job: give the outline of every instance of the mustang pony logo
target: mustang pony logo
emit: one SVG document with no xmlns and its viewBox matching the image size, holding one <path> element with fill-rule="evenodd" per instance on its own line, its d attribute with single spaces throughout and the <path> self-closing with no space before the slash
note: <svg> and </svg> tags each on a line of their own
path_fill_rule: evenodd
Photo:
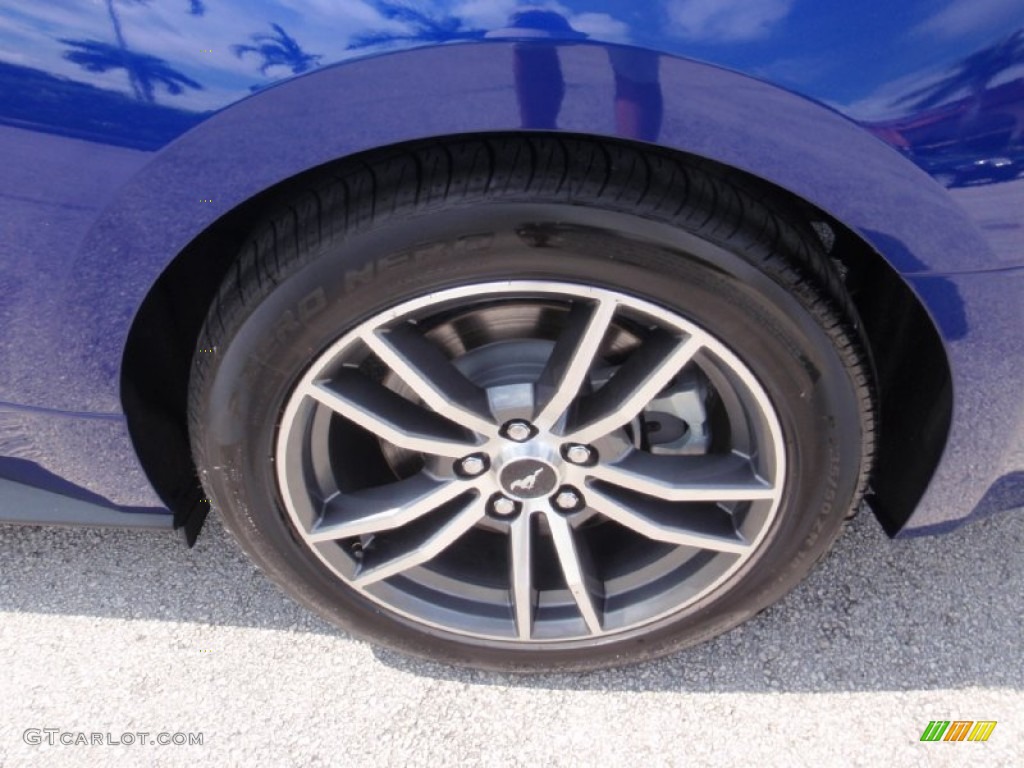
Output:
<svg viewBox="0 0 1024 768">
<path fill-rule="evenodd" d="M 538 469 L 523 477 L 512 482 L 509 487 L 512 491 L 519 490 L 529 491 L 533 489 L 536 484 L 539 475 L 544 471 L 544 467 L 539 467 Z"/>
</svg>

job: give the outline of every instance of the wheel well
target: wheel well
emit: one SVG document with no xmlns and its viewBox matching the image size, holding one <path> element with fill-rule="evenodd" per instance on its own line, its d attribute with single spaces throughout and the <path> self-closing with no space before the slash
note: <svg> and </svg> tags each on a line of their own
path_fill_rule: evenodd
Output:
<svg viewBox="0 0 1024 768">
<path fill-rule="evenodd" d="M 191 455 L 187 425 L 187 396 L 192 357 L 209 305 L 255 222 L 281 206 L 327 167 L 319 167 L 298 175 L 242 203 L 202 232 L 170 263 L 151 288 L 134 319 L 125 347 L 121 376 L 121 394 L 130 434 L 141 462 L 156 491 L 174 514 L 174 527 L 184 527 L 190 545 L 195 539 L 209 509 Z M 880 408 L 880 426 L 875 468 L 869 490 L 873 509 L 890 535 L 898 531 L 921 498 L 945 446 L 952 412 L 951 376 L 943 345 L 930 317 L 915 294 L 888 262 L 862 238 L 811 204 L 767 182 L 747 175 L 746 184 L 762 187 L 766 198 L 772 198 L 811 221 L 831 257 L 839 263 L 855 309 L 863 324 L 876 377 Z M 360 161 L 366 153 L 329 164 L 333 168 Z M 741 172 L 722 166 L 733 175 Z"/>
<path fill-rule="evenodd" d="M 244 202 L 204 230 L 168 265 L 151 288 L 134 319 L 125 345 L 119 389 L 130 435 L 140 461 L 154 489 L 174 515 L 174 528 L 184 528 L 189 545 L 193 544 L 209 509 L 191 454 L 187 423 L 187 400 L 191 362 L 206 314 L 224 277 L 235 262 L 240 248 L 255 222 L 285 201 L 296 184 L 301 184 L 305 174 L 278 185 Z"/>
</svg>

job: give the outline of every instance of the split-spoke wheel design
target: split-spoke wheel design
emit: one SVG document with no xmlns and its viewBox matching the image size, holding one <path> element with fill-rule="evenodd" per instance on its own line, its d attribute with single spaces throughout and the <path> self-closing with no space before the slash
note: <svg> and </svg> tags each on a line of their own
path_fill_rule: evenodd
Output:
<svg viewBox="0 0 1024 768">
<path fill-rule="evenodd" d="M 189 395 L 190 429 L 198 475 L 225 525 L 268 575 L 295 598 L 356 636 L 431 659 L 509 670 L 585 669 L 653 658 L 722 633 L 780 599 L 823 557 L 864 490 L 871 464 L 874 436 L 872 387 L 855 314 L 829 247 L 843 239 L 820 237 L 800 206 L 779 202 L 758 182 L 694 159 L 583 139 L 534 135 L 527 137 L 480 137 L 411 145 L 331 169 L 254 231 L 224 281 L 196 346 L 217 354 L 196 354 Z"/>
<path fill-rule="evenodd" d="M 722 341 L 678 315 L 626 294 L 565 283 L 513 281 L 467 285 L 390 308 L 352 331 L 320 356 L 299 382 L 286 407 L 277 442 L 277 471 L 282 498 L 302 538 L 340 578 L 370 599 L 415 621 L 469 635 L 540 642 L 618 633 L 679 609 L 708 592 L 751 557 L 774 516 L 784 488 L 785 454 L 780 425 L 768 397 L 751 372 Z M 673 399 L 693 401 L 685 414 L 673 409 Z M 355 464 L 375 466 L 356 475 L 344 469 Z"/>
</svg>

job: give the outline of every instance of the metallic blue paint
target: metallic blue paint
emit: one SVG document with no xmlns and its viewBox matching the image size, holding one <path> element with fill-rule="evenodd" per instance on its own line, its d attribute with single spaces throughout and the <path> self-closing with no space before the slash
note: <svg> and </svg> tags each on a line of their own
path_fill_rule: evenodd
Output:
<svg viewBox="0 0 1024 768">
<path fill-rule="evenodd" d="M 936 531 L 990 505 L 1021 505 L 1024 461 L 1024 344 L 1024 9 L 1017 0 L 835 4 L 769 0 L 666 0 L 642 5 L 616 0 L 573 0 L 522 7 L 514 0 L 434 0 L 415 4 L 382 0 L 191 0 L 57 0 L 31 5 L 3 0 L 0 11 L 0 475 L 81 498 L 97 498 L 122 508 L 160 508 L 132 449 L 123 414 L 118 371 L 131 322 L 158 275 L 203 230 L 256 194 L 307 169 L 360 151 L 415 138 L 479 131 L 562 130 L 657 143 L 741 168 L 810 201 L 862 236 L 904 277 L 923 301 L 944 338 L 953 374 L 954 409 L 950 443 L 925 497 L 905 530 Z"/>
</svg>

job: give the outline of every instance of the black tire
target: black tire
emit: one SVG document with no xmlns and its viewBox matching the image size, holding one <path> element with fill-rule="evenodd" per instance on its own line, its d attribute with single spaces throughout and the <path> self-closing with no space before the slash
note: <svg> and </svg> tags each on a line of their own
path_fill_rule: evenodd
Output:
<svg viewBox="0 0 1024 768">
<path fill-rule="evenodd" d="M 826 553 L 864 492 L 874 450 L 874 408 L 871 382 L 855 316 L 839 278 L 810 226 L 797 212 L 744 177 L 699 160 L 616 144 L 536 135 L 529 137 L 477 137 L 412 145 L 329 170 L 254 231 L 212 305 L 197 347 L 217 351 L 195 355 L 190 392 L 190 425 L 194 456 L 203 485 L 226 526 L 269 577 L 297 600 L 351 634 L 397 650 L 442 661 L 505 670 L 587 669 L 654 658 L 718 635 L 754 615 L 792 589 Z M 284 510 L 274 470 L 274 445 L 282 411 L 294 383 L 320 353 L 355 324 L 405 300 L 468 283 L 515 278 L 584 283 L 604 287 L 671 309 L 724 339 L 758 379 L 775 405 L 789 459 L 779 510 L 756 554 L 738 572 L 693 605 L 634 630 L 587 641 L 522 645 L 468 638 L 396 615 L 347 586 L 311 552 Z"/>
</svg>

